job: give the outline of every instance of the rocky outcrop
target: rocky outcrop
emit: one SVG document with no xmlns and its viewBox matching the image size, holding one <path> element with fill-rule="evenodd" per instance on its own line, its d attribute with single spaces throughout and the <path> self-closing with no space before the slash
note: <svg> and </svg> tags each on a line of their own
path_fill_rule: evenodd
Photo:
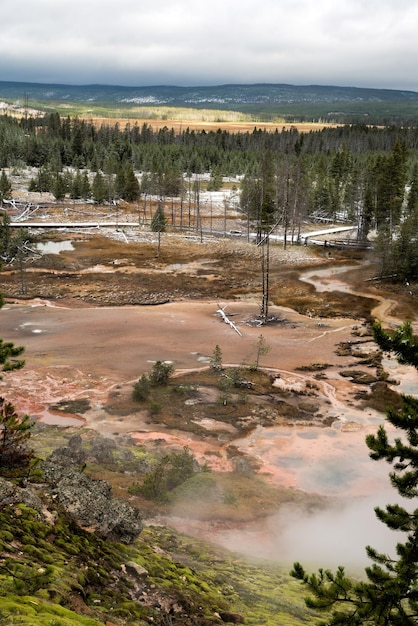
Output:
<svg viewBox="0 0 418 626">
<path fill-rule="evenodd" d="M 78 442 L 70 440 L 70 445 L 66 448 L 57 449 L 42 465 L 45 480 L 48 484 L 53 497 L 72 519 L 82 527 L 94 532 L 103 538 L 130 544 L 137 538 L 143 528 L 143 524 L 140 511 L 127 502 L 114 498 L 111 491 L 111 486 L 105 480 L 94 480 L 82 472 L 84 456 Z"/>
<path fill-rule="evenodd" d="M 2 508 L 6 506 L 14 506 L 19 504 L 23 504 L 33 509 L 39 513 L 41 517 L 45 516 L 44 506 L 41 500 L 32 489 L 26 488 L 21 488 L 12 482 L 0 477 L 0 507 Z"/>
</svg>

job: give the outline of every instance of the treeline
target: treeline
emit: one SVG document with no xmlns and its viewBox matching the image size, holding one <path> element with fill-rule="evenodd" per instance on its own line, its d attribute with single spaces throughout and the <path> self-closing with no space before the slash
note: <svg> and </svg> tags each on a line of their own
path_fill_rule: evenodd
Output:
<svg viewBox="0 0 418 626">
<path fill-rule="evenodd" d="M 154 131 L 148 123 L 141 126 L 128 124 L 122 128 L 117 124 L 102 124 L 99 128 L 91 121 L 69 117 L 62 119 L 58 113 L 50 113 L 41 118 L 24 118 L 17 120 L 6 115 L 0 118 L 0 168 L 12 167 L 21 163 L 38 168 L 48 166 L 53 170 L 60 170 L 65 167 L 95 171 L 117 170 L 119 165 L 130 162 L 135 170 L 151 172 L 155 169 L 164 170 L 174 166 L 183 172 L 202 173 L 218 168 L 224 177 L 243 174 L 256 167 L 261 154 L 270 149 L 282 161 L 282 155 L 329 158 L 343 149 L 355 158 L 389 151 L 399 142 L 412 151 L 418 150 L 418 128 L 386 127 L 369 127 L 363 124 L 330 128 L 304 133 L 295 128 L 279 129 L 273 132 L 255 128 L 252 132 L 232 133 L 224 130 L 196 131 L 186 128 L 178 134 L 167 127 Z"/>
<path fill-rule="evenodd" d="M 418 127 L 376 127 L 363 124 L 330 128 L 304 133 L 292 127 L 271 132 L 255 128 L 250 132 L 232 133 L 224 130 L 196 131 L 186 128 L 178 133 L 167 127 L 154 131 L 150 125 L 127 124 L 122 128 L 117 124 L 103 124 L 98 127 L 91 121 L 74 118 L 61 118 L 58 113 L 50 113 L 41 118 L 24 118 L 18 120 L 4 116 L 0 118 L 0 169 L 31 166 L 37 171 L 30 184 L 32 191 L 51 191 L 56 198 L 90 198 L 99 203 L 117 200 L 137 201 L 141 195 L 156 195 L 161 199 L 190 194 L 192 176 L 210 172 L 209 189 L 220 189 L 224 177 L 242 177 L 240 200 L 241 209 L 262 232 L 278 223 L 297 240 L 303 222 L 308 219 L 328 221 L 346 220 L 358 225 L 359 239 L 366 239 L 372 229 L 377 231 L 382 255 L 382 273 L 404 280 L 418 276 L 418 255 L 416 242 L 418 201 Z M 2 177 L 0 181 L 0 200 L 6 196 L 9 182 Z"/>
</svg>

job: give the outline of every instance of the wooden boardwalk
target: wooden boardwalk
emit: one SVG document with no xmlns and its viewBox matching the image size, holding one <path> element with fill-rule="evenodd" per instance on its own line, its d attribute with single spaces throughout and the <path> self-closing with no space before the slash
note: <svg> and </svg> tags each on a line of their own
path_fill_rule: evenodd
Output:
<svg viewBox="0 0 418 626">
<path fill-rule="evenodd" d="M 92 228 L 112 228 L 135 227 L 141 226 L 138 222 L 139 221 L 133 222 L 73 222 L 19 222 L 15 221 L 9 223 L 10 227 L 33 229 L 61 229 Z"/>
</svg>

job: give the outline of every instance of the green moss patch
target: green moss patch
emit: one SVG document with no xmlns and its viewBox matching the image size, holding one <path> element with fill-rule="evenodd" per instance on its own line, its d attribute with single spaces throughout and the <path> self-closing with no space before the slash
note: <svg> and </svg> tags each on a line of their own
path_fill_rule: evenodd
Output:
<svg viewBox="0 0 418 626">
<path fill-rule="evenodd" d="M 64 607 L 44 601 L 34 596 L 11 596 L 0 599 L 0 623 L 9 625 L 18 624 L 22 626 L 100 626 L 105 623 L 99 620 L 81 615 Z"/>
</svg>

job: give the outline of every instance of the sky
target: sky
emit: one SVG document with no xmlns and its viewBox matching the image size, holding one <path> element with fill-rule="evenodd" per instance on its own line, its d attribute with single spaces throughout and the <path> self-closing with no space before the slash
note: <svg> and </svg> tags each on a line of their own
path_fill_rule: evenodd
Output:
<svg viewBox="0 0 418 626">
<path fill-rule="evenodd" d="M 167 85 L 198 86 L 234 83 L 286 83 L 296 85 L 331 85 L 396 89 L 418 91 L 418 2 L 414 0 L 0 0 L 2 28 L 0 62 L 0 80 L 82 85 L 95 84 L 138 86 Z"/>
</svg>

